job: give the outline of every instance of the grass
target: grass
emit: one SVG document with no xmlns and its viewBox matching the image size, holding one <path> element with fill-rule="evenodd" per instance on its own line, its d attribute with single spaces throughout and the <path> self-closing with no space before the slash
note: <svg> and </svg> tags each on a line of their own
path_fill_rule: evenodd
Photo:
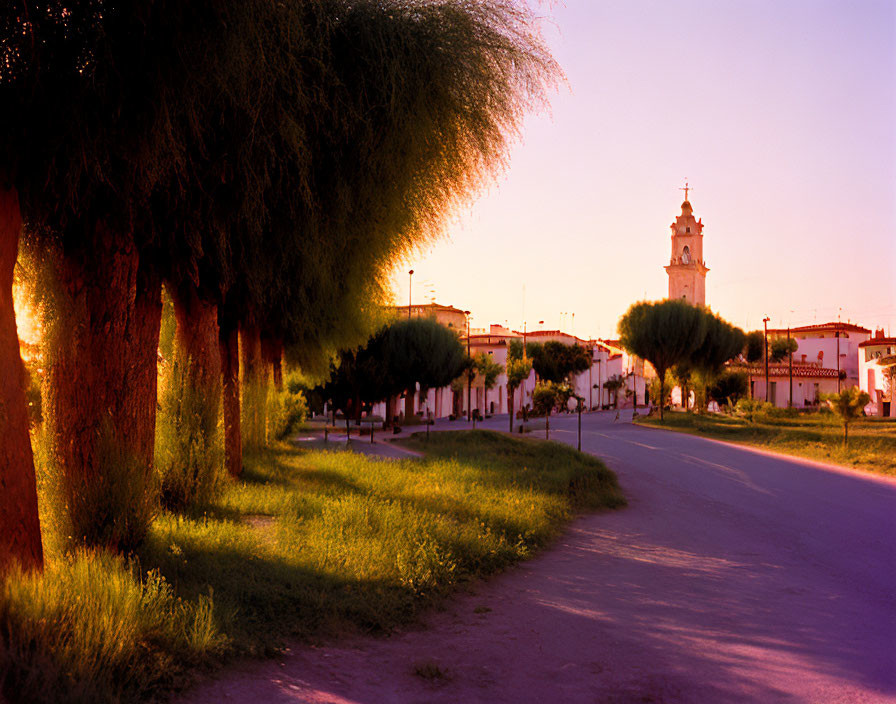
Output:
<svg viewBox="0 0 896 704">
<path fill-rule="evenodd" d="M 292 639 L 314 642 L 350 631 L 382 633 L 411 620 L 466 582 L 498 572 L 548 544 L 577 511 L 625 504 L 614 475 L 597 460 L 560 445 L 477 431 L 433 434 L 429 441 L 412 439 L 407 444 L 428 452 L 424 460 L 385 461 L 343 452 L 306 451 L 283 445 L 248 459 L 244 480 L 228 485 L 220 497 L 201 514 L 185 517 L 163 512 L 152 525 L 145 545 L 129 560 L 100 552 L 52 553 L 42 576 L 13 575 L 0 591 L 0 684 L 8 702 L 114 702 L 153 699 L 187 685 L 195 672 L 238 655 L 271 655 Z"/>
<path fill-rule="evenodd" d="M 875 473 L 896 476 L 896 421 L 867 418 L 850 424 L 848 448 L 842 446 L 843 429 L 838 417 L 828 414 L 801 414 L 794 417 L 762 418 L 753 424 L 742 418 L 717 414 L 694 415 L 690 413 L 668 412 L 662 424 L 657 417 L 639 420 L 643 424 L 771 450 L 785 454 L 833 463 Z"/>
</svg>

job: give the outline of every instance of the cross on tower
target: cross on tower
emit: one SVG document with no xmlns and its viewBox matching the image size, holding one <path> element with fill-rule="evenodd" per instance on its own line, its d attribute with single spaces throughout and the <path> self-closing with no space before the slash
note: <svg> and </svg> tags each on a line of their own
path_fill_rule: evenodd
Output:
<svg viewBox="0 0 896 704">
<path fill-rule="evenodd" d="M 679 190 L 683 190 L 685 193 L 685 201 L 689 200 L 688 199 L 688 192 L 689 190 L 693 190 L 689 185 L 687 179 L 686 180 L 686 184 L 684 188 L 679 188 Z"/>
</svg>

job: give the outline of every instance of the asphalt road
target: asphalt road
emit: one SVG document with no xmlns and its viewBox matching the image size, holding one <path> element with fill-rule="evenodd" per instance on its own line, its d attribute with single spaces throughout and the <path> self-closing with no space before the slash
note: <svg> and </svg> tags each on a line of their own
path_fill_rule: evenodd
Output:
<svg viewBox="0 0 896 704">
<path fill-rule="evenodd" d="M 619 423 L 610 412 L 583 416 L 583 450 L 603 458 L 617 473 L 631 505 L 623 510 L 589 515 L 578 520 L 555 548 L 460 597 L 421 627 L 382 639 L 354 637 L 331 648 L 297 647 L 277 663 L 247 664 L 193 693 L 188 701 L 340 702 L 896 702 L 896 481 L 870 475 L 829 469 L 806 462 L 765 455 L 694 437 L 630 425 L 627 414 Z M 575 445 L 575 415 L 552 420 L 552 439 Z M 446 676 L 427 680 L 414 673 L 423 664 Z M 505 428 L 506 418 L 485 422 L 484 427 Z"/>
</svg>

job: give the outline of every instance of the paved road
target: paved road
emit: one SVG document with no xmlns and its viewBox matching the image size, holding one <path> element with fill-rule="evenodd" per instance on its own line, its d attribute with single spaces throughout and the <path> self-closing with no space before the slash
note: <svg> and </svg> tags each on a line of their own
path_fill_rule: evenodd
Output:
<svg viewBox="0 0 896 704">
<path fill-rule="evenodd" d="M 278 663 L 249 664 L 193 694 L 189 701 L 339 702 L 896 702 L 896 482 L 868 475 L 828 470 L 800 461 L 767 456 L 698 438 L 613 422 L 613 413 L 583 416 L 583 449 L 601 457 L 617 472 L 631 505 L 623 510 L 580 518 L 555 548 L 460 597 L 422 627 L 384 639 L 354 638 L 335 647 L 296 649 Z M 575 444 L 575 416 L 552 420 L 552 439 Z M 429 682 L 414 674 L 416 665 L 434 663 L 448 678 Z M 484 424 L 504 429 L 507 417 Z"/>
</svg>

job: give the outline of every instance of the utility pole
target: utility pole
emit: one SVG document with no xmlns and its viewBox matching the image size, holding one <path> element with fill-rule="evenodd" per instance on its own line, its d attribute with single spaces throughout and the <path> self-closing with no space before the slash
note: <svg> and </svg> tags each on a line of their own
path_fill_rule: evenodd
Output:
<svg viewBox="0 0 896 704">
<path fill-rule="evenodd" d="M 837 340 L 837 349 L 836 353 L 837 359 L 837 389 L 838 395 L 841 390 L 840 367 L 840 330 L 835 331 L 835 336 Z"/>
<path fill-rule="evenodd" d="M 409 322 L 411 318 L 412 292 L 412 279 L 414 272 L 413 268 L 409 272 L 409 298 L 408 317 Z"/>
<path fill-rule="evenodd" d="M 793 375 L 792 352 L 791 344 L 790 327 L 787 330 L 787 335 L 789 359 L 789 402 L 788 407 L 793 408 Z"/>
<path fill-rule="evenodd" d="M 764 355 L 765 377 L 765 401 L 769 403 L 769 369 L 768 352 L 767 329 L 767 324 L 770 318 L 766 317 L 763 319 L 764 329 Z"/>
<path fill-rule="evenodd" d="M 837 348 L 836 352 L 837 360 L 837 393 L 839 394 L 841 391 L 840 368 L 840 333 L 839 329 L 835 330 L 835 336 L 837 340 Z M 841 317 L 842 311 L 842 306 L 838 310 L 838 328 L 839 328 Z"/>
</svg>

